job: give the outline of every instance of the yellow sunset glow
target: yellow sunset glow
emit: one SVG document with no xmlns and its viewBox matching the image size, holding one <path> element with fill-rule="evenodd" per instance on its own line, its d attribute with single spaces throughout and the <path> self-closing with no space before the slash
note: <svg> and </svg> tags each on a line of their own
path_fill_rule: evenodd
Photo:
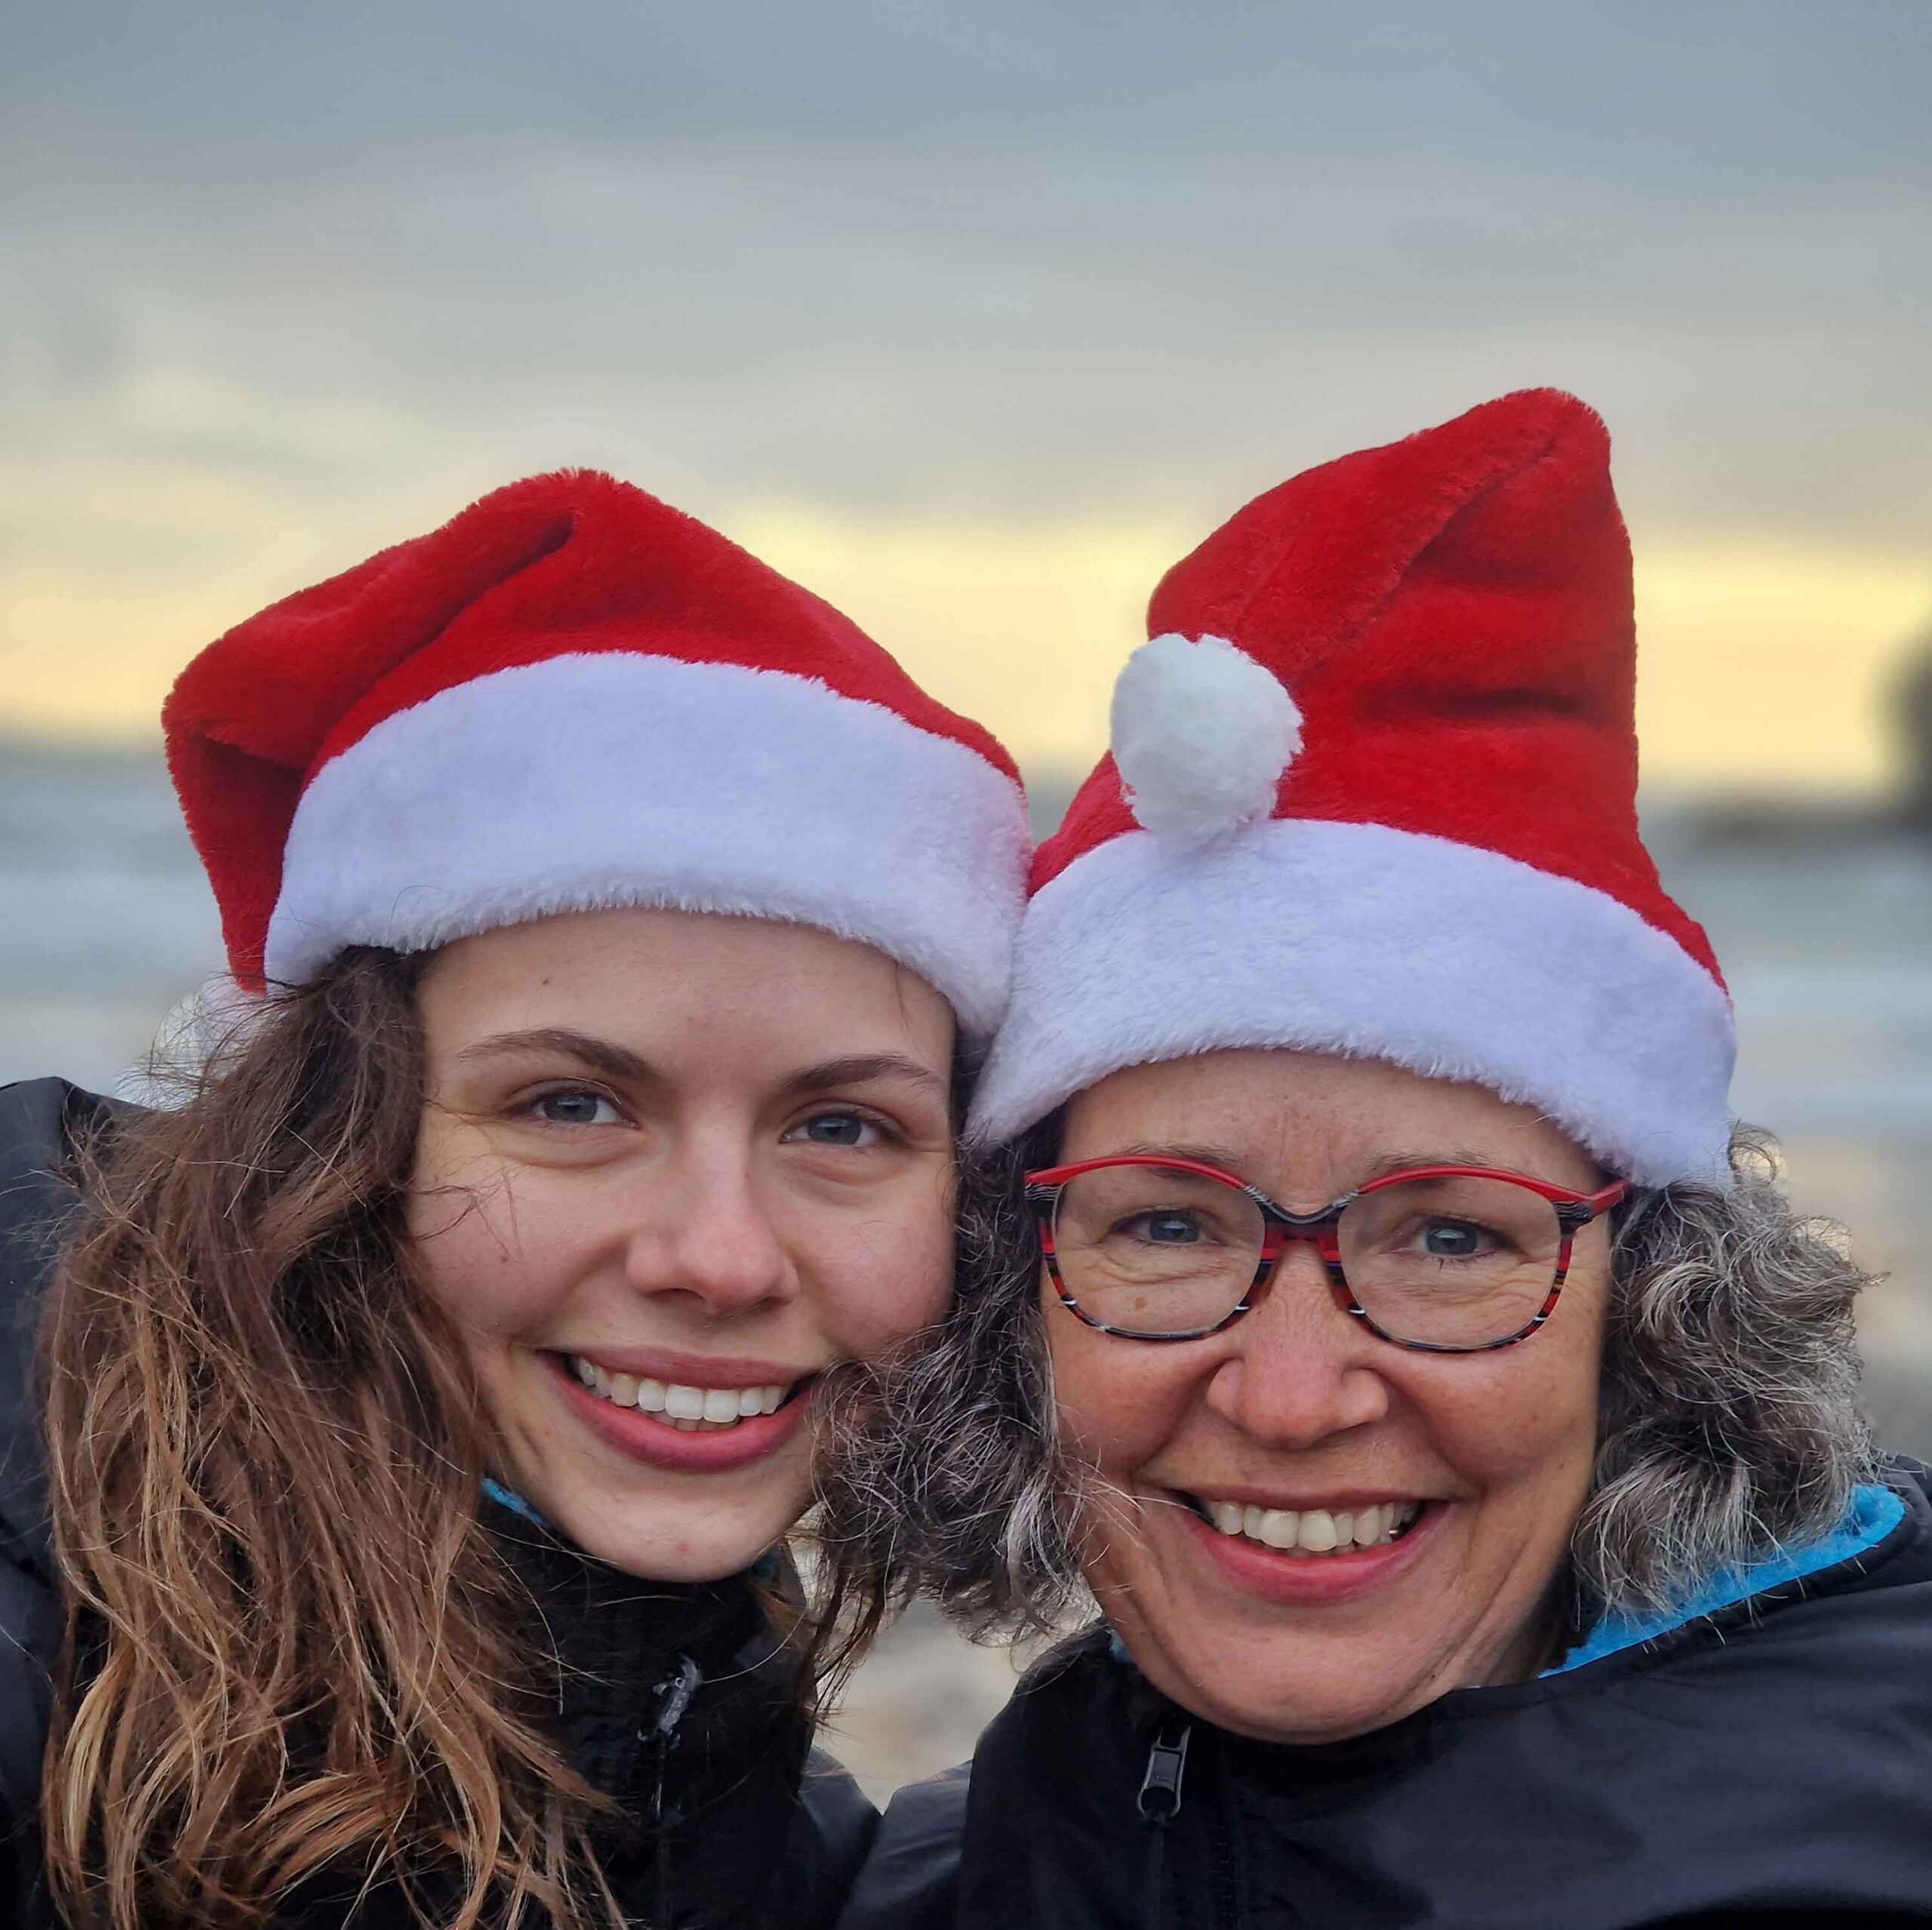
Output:
<svg viewBox="0 0 1932 1930">
<path fill-rule="evenodd" d="M 1746 545 L 1665 543 L 1639 550 L 1640 725 L 1647 777 L 1671 785 L 1872 789 L 1890 780 L 1897 762 L 1884 716 L 1885 694 L 1932 615 L 1932 571 L 1892 556 Z M 737 519 L 733 531 L 761 556 L 821 591 L 899 651 L 937 696 L 987 722 L 1034 768 L 1081 769 L 1099 754 L 1113 676 L 1124 653 L 1143 637 L 1146 599 L 1159 575 L 1195 539 L 1177 528 L 1076 523 L 1024 531 L 841 520 L 795 509 L 768 509 Z"/>
<path fill-rule="evenodd" d="M 1098 753 L 1112 679 L 1123 655 L 1143 635 L 1145 599 L 1157 577 L 1193 540 L 1180 528 L 1076 519 L 1027 526 L 842 514 L 797 505 L 764 503 L 718 518 L 735 538 L 851 613 L 944 701 L 987 722 L 1032 769 L 1078 770 Z M 1639 532 L 1640 716 L 1647 777 L 1669 784 L 1870 789 L 1887 781 L 1895 763 L 1884 719 L 1884 694 L 1932 612 L 1932 573 L 1894 555 L 1644 540 Z M 69 553 L 0 571 L 0 635 L 8 639 L 0 728 L 102 737 L 146 733 L 171 676 L 201 644 L 272 597 L 352 561 L 395 532 L 433 523 L 434 506 L 359 500 L 352 513 L 318 517 L 220 492 L 220 500 L 170 503 L 172 541 L 116 545 L 103 530 L 99 558 Z"/>
</svg>

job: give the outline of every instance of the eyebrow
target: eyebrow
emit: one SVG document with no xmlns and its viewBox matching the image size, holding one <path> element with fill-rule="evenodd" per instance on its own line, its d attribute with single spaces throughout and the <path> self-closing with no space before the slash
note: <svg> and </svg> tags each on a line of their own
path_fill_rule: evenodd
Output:
<svg viewBox="0 0 1932 1930">
<path fill-rule="evenodd" d="M 1364 1179 L 1377 1179 L 1393 1173 L 1414 1168 L 1444 1166 L 1470 1166 L 1494 1170 L 1507 1167 L 1508 1162 L 1500 1161 L 1493 1153 L 1487 1154 L 1465 1149 L 1439 1149 L 1429 1152 L 1397 1151 L 1383 1154 L 1371 1162 Z"/>
<path fill-rule="evenodd" d="M 1246 1178 L 1252 1159 L 1252 1152 L 1209 1143 L 1154 1144 L 1142 1142 L 1121 1147 L 1114 1156 L 1182 1159 L 1220 1168 L 1238 1177 Z M 1498 1163 L 1493 1154 L 1484 1154 L 1464 1149 L 1440 1149 L 1432 1151 L 1397 1150 L 1380 1155 L 1370 1162 L 1358 1184 L 1413 1168 L 1443 1166 L 1471 1166 L 1494 1168 Z"/>
<path fill-rule="evenodd" d="M 571 1028 L 548 1027 L 492 1035 L 463 1048 L 456 1057 L 465 1063 L 516 1055 L 543 1055 L 567 1057 L 611 1079 L 632 1082 L 649 1080 L 657 1076 L 648 1062 L 626 1047 Z"/>
<path fill-rule="evenodd" d="M 949 1093 L 949 1081 L 917 1060 L 896 1052 L 850 1055 L 805 1068 L 786 1080 L 783 1090 L 789 1096 L 836 1087 L 858 1085 L 892 1079 L 923 1088 L 943 1104 Z"/>
<path fill-rule="evenodd" d="M 1168 1143 L 1137 1142 L 1119 1147 L 1107 1157 L 1175 1159 L 1223 1168 L 1239 1176 L 1240 1168 L 1247 1156 L 1238 1149 L 1208 1143 Z"/>
<path fill-rule="evenodd" d="M 539 1055 L 566 1057 L 613 1081 L 637 1084 L 663 1076 L 650 1062 L 623 1045 L 569 1028 L 547 1027 L 492 1035 L 463 1048 L 456 1056 L 464 1063 L 504 1057 Z M 785 1096 L 892 1079 L 924 1088 L 943 1104 L 949 1091 L 948 1081 L 929 1067 L 904 1054 L 888 1052 L 851 1055 L 805 1067 L 785 1079 L 780 1089 Z"/>
</svg>

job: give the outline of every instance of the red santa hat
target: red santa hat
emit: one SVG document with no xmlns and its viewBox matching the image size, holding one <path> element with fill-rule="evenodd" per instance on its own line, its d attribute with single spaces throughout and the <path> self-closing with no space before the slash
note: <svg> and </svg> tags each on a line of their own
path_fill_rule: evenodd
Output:
<svg viewBox="0 0 1932 1930">
<path fill-rule="evenodd" d="M 1112 707 L 1112 746 L 1035 859 L 1011 1003 L 975 1101 L 975 1131 L 1007 1138 L 1115 1070 L 1226 1048 L 1287 1047 L 1380 1059 L 1538 1107 L 1614 1172 L 1643 1184 L 1725 1175 L 1734 1030 L 1729 999 L 1706 935 L 1666 895 L 1637 828 L 1632 570 L 1601 420 L 1572 396 L 1545 389 L 1505 396 L 1438 428 L 1312 469 L 1252 502 L 1167 575 L 1152 599 L 1151 638 L 1121 672 Z"/>
<path fill-rule="evenodd" d="M 949 998 L 967 1033 L 989 1033 L 1004 1002 L 1027 850 L 1023 797 L 1015 765 L 990 734 L 941 706 L 848 619 L 701 524 L 608 475 L 577 470 L 527 479 L 487 496 L 445 525 L 272 606 L 208 647 L 180 677 L 164 710 L 170 768 L 220 905 L 232 972 L 245 988 L 305 981 L 352 944 L 414 951 L 550 913 L 654 905 L 802 922 L 870 944 L 915 971 Z"/>
</svg>

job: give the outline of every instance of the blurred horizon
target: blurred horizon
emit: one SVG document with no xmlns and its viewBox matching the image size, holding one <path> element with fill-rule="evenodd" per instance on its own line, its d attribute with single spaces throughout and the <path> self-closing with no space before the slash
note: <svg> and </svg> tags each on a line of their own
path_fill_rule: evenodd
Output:
<svg viewBox="0 0 1932 1930">
<path fill-rule="evenodd" d="M 1539 383 L 1572 387 L 1607 417 L 1637 558 L 1645 771 L 1664 789 L 1881 794 L 1901 774 L 1885 705 L 1907 654 L 1931 632 L 1932 197 L 1932 11 L 1909 0 L 1684 5 L 1664 17 L 1564 0 L 1358 11 L 828 1 L 811 13 L 738 0 L 677 12 L 586 0 L 561 18 L 492 0 L 269 11 L 220 0 L 172 16 L 112 0 L 17 14 L 0 91 L 0 734 L 112 740 L 146 737 L 171 676 L 208 640 L 265 603 L 428 527 L 511 476 L 571 463 L 608 467 L 704 518 L 850 611 L 946 701 L 986 721 L 1034 772 L 1083 770 L 1101 746 L 1108 690 L 1158 574 L 1246 499 L 1294 471 Z"/>
</svg>

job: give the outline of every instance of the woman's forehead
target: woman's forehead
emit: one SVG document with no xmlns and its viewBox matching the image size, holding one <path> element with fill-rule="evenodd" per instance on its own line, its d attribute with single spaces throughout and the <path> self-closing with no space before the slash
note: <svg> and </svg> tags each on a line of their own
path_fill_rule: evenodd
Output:
<svg viewBox="0 0 1932 1930">
<path fill-rule="evenodd" d="M 606 1042 L 666 1076 L 715 1080 L 734 1069 L 762 1077 L 827 1061 L 894 1057 L 915 1062 L 949 1082 L 954 1027 L 949 1007 L 926 983 L 872 948 L 807 927 L 728 916 L 625 910 L 537 920 L 460 941 L 440 951 L 424 975 L 420 999 L 432 1065 L 472 1057 L 495 1039 L 568 1033 Z"/>
<path fill-rule="evenodd" d="M 1112 1075 L 1069 1102 L 1061 1156 L 1067 1160 L 1130 1153 L 1190 1158 L 1232 1170 L 1261 1185 L 1288 1179 L 1303 1184 L 1335 1178 L 1347 1187 L 1406 1166 L 1434 1163 L 1508 1165 L 1571 1184 L 1592 1180 L 1595 1163 L 1549 1120 L 1481 1086 L 1432 1079 L 1381 1060 L 1286 1050 L 1223 1051 L 1137 1067 Z"/>
</svg>

